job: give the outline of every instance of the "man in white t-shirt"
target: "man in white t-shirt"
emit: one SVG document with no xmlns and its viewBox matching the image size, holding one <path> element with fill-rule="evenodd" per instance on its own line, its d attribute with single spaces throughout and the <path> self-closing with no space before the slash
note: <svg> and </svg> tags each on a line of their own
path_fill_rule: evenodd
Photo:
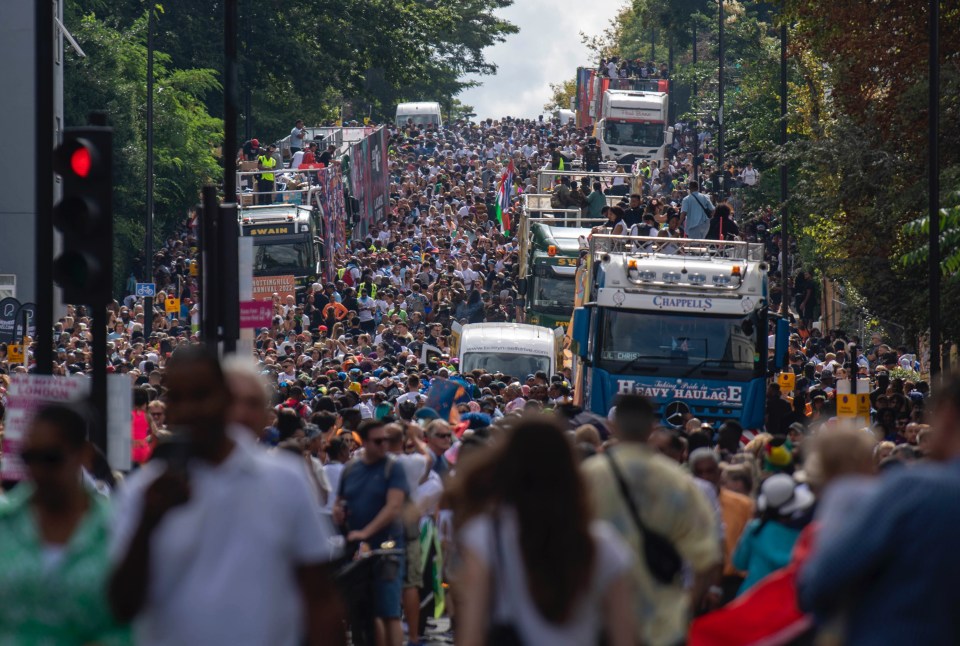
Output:
<svg viewBox="0 0 960 646">
<path fill-rule="evenodd" d="M 741 173 L 741 179 L 745 185 L 751 187 L 756 185 L 759 179 L 759 172 L 753 168 L 752 163 L 748 163 Z"/>
<path fill-rule="evenodd" d="M 303 150 L 305 133 L 304 124 L 302 120 L 297 120 L 295 123 L 295 127 L 291 130 L 290 139 L 291 152 L 294 153 Z"/>
<path fill-rule="evenodd" d="M 304 470 L 257 447 L 243 428 L 230 429 L 226 421 L 232 398 L 216 354 L 198 345 L 179 348 L 166 363 L 168 415 L 169 425 L 184 429 L 182 441 L 169 444 L 123 484 L 117 493 L 110 553 L 115 566 L 107 592 L 114 615 L 122 622 L 134 621 L 136 643 L 149 646 L 250 643 L 295 646 L 305 643 L 345 643 L 342 620 L 333 602 L 336 594 L 325 564 L 331 559 L 331 534 L 311 493 Z"/>
<path fill-rule="evenodd" d="M 397 399 L 397 407 L 409 401 L 418 406 L 420 402 L 425 399 L 425 396 L 419 392 L 420 382 L 418 375 L 410 375 L 407 379 L 407 392 L 401 395 Z"/>
<path fill-rule="evenodd" d="M 480 275 L 472 266 L 472 262 L 468 259 L 464 259 L 463 262 L 462 277 L 464 284 L 464 288 L 469 292 L 472 288 L 474 283 L 479 279 Z"/>
</svg>

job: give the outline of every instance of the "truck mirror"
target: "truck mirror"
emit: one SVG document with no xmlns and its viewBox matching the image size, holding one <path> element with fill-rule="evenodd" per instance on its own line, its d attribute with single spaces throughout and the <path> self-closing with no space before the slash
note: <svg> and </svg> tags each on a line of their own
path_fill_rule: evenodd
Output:
<svg viewBox="0 0 960 646">
<path fill-rule="evenodd" d="M 574 309 L 572 320 L 573 322 L 572 339 L 575 345 L 573 350 L 580 358 L 586 358 L 588 345 L 590 314 L 590 310 L 585 307 L 579 307 Z"/>
<path fill-rule="evenodd" d="M 518 293 L 522 295 L 526 295 L 527 291 L 527 278 L 522 278 L 518 280 L 517 289 Z"/>
</svg>

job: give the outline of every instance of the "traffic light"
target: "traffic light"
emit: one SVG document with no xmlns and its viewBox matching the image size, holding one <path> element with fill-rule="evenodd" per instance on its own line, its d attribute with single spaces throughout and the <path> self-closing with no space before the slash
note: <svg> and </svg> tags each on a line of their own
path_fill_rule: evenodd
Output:
<svg viewBox="0 0 960 646">
<path fill-rule="evenodd" d="M 62 234 L 62 252 L 54 259 L 53 272 L 54 281 L 62 288 L 64 302 L 70 304 L 106 305 L 112 299 L 113 253 L 112 199 L 112 128 L 100 126 L 84 126 L 64 129 L 63 142 L 54 152 L 54 169 L 62 177 L 62 199 L 53 209 L 53 224 Z"/>
</svg>

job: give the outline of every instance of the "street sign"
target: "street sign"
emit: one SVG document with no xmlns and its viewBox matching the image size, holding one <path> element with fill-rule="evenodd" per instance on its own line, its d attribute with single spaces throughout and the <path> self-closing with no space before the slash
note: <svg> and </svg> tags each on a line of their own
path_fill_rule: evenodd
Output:
<svg viewBox="0 0 960 646">
<path fill-rule="evenodd" d="M 17 363 L 24 364 L 24 351 L 23 346 L 16 344 L 10 344 L 7 348 L 7 359 L 9 363 Z"/>
<path fill-rule="evenodd" d="M 272 302 L 268 301 L 244 301 L 240 303 L 240 329 L 253 329 L 271 326 L 274 314 L 274 308 Z"/>
<path fill-rule="evenodd" d="M 138 297 L 156 297 L 156 283 L 137 283 L 136 286 L 135 295 Z"/>
<path fill-rule="evenodd" d="M 788 394 L 794 391 L 796 384 L 796 376 L 792 371 L 778 374 L 778 384 L 782 394 Z"/>
<path fill-rule="evenodd" d="M 838 394 L 836 398 L 838 417 L 856 417 L 857 413 L 857 401 L 856 396 L 849 394 Z"/>
<path fill-rule="evenodd" d="M 866 393 L 862 394 L 856 394 L 857 402 L 857 415 L 861 417 L 865 417 L 869 418 L 871 406 L 870 395 Z"/>
<path fill-rule="evenodd" d="M 263 300 L 271 301 L 274 293 L 278 294 L 282 303 L 288 295 L 295 295 L 296 289 L 296 283 L 294 275 L 283 275 L 281 276 L 255 276 L 253 279 L 253 299 L 258 301 Z"/>
<path fill-rule="evenodd" d="M 28 374 L 12 374 L 9 388 L 2 448 L 3 460 L 0 464 L 0 478 L 7 480 L 22 480 L 27 476 L 26 469 L 19 457 L 23 441 L 34 414 L 45 405 L 51 403 L 62 403 L 82 398 L 88 394 L 91 381 L 84 379 L 67 379 L 55 376 Z M 129 391 L 129 380 L 126 385 Z"/>
<path fill-rule="evenodd" d="M 180 310 L 180 299 L 172 297 L 168 297 L 165 302 L 165 312 L 169 314 L 179 314 Z"/>
</svg>

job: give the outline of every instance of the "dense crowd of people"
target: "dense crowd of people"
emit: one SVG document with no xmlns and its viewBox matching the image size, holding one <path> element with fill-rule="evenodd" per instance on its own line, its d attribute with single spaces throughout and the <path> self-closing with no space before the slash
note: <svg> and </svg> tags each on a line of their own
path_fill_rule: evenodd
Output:
<svg viewBox="0 0 960 646">
<path fill-rule="evenodd" d="M 78 405 L 52 404 L 35 415 L 20 453 L 31 479 L 9 490 L 0 508 L 0 642 L 184 644 L 337 644 L 371 624 L 377 644 L 422 643 L 427 620 L 447 616 L 456 643 L 541 644 L 655 644 L 734 644 L 742 634 L 837 635 L 856 643 L 957 643 L 949 592 L 954 566 L 942 557 L 957 531 L 955 458 L 960 456 L 960 389 L 946 386 L 936 407 L 908 349 L 816 327 L 816 285 L 806 271 L 778 292 L 795 310 L 786 369 L 796 377 L 788 393 L 771 384 L 763 429 L 744 429 L 732 420 L 716 427 L 689 416 L 680 428 L 666 428 L 642 396 L 622 396 L 607 417 L 585 414 L 572 403 L 570 369 L 525 375 L 460 371 L 450 343 L 451 323 L 523 321 L 516 238 L 496 216 L 499 183 L 509 178 L 513 196 L 536 191 L 538 169 L 591 162 L 596 142 L 571 123 L 507 118 L 439 127 L 389 126 L 390 201 L 385 220 L 337 251 L 336 274 L 293 295 L 275 295 L 273 325 L 257 332 L 254 355 L 222 361 L 197 343 L 196 218 L 153 258 L 159 303 L 169 294 L 181 298 L 181 312 L 155 311 L 152 330 L 144 329 L 144 302 L 131 295 L 110 306 L 109 371 L 129 374 L 135 389 L 132 429 L 134 472 L 113 474 L 86 442 L 89 414 Z M 782 260 L 779 239 L 766 235 L 769 212 L 748 226 L 727 199 L 734 182 L 749 190 L 760 178 L 750 164 L 716 180 L 696 168 L 710 158 L 708 139 L 690 149 L 682 136 L 663 164 L 639 162 L 630 181 L 558 179 L 550 189 L 562 207 L 607 217 L 611 231 L 668 237 L 739 238 L 763 242 L 774 272 Z M 83 375 L 91 370 L 89 311 L 76 306 L 56 324 L 56 375 Z M 837 414 L 838 384 L 853 368 L 872 381 L 870 427 L 849 429 Z M 368 585 L 347 588 L 345 571 L 363 561 L 370 563 Z M 622 195 L 623 205 L 608 206 L 607 195 Z M 852 363 L 850 343 L 863 345 Z M 776 597 L 780 613 L 765 606 Z"/>
</svg>

